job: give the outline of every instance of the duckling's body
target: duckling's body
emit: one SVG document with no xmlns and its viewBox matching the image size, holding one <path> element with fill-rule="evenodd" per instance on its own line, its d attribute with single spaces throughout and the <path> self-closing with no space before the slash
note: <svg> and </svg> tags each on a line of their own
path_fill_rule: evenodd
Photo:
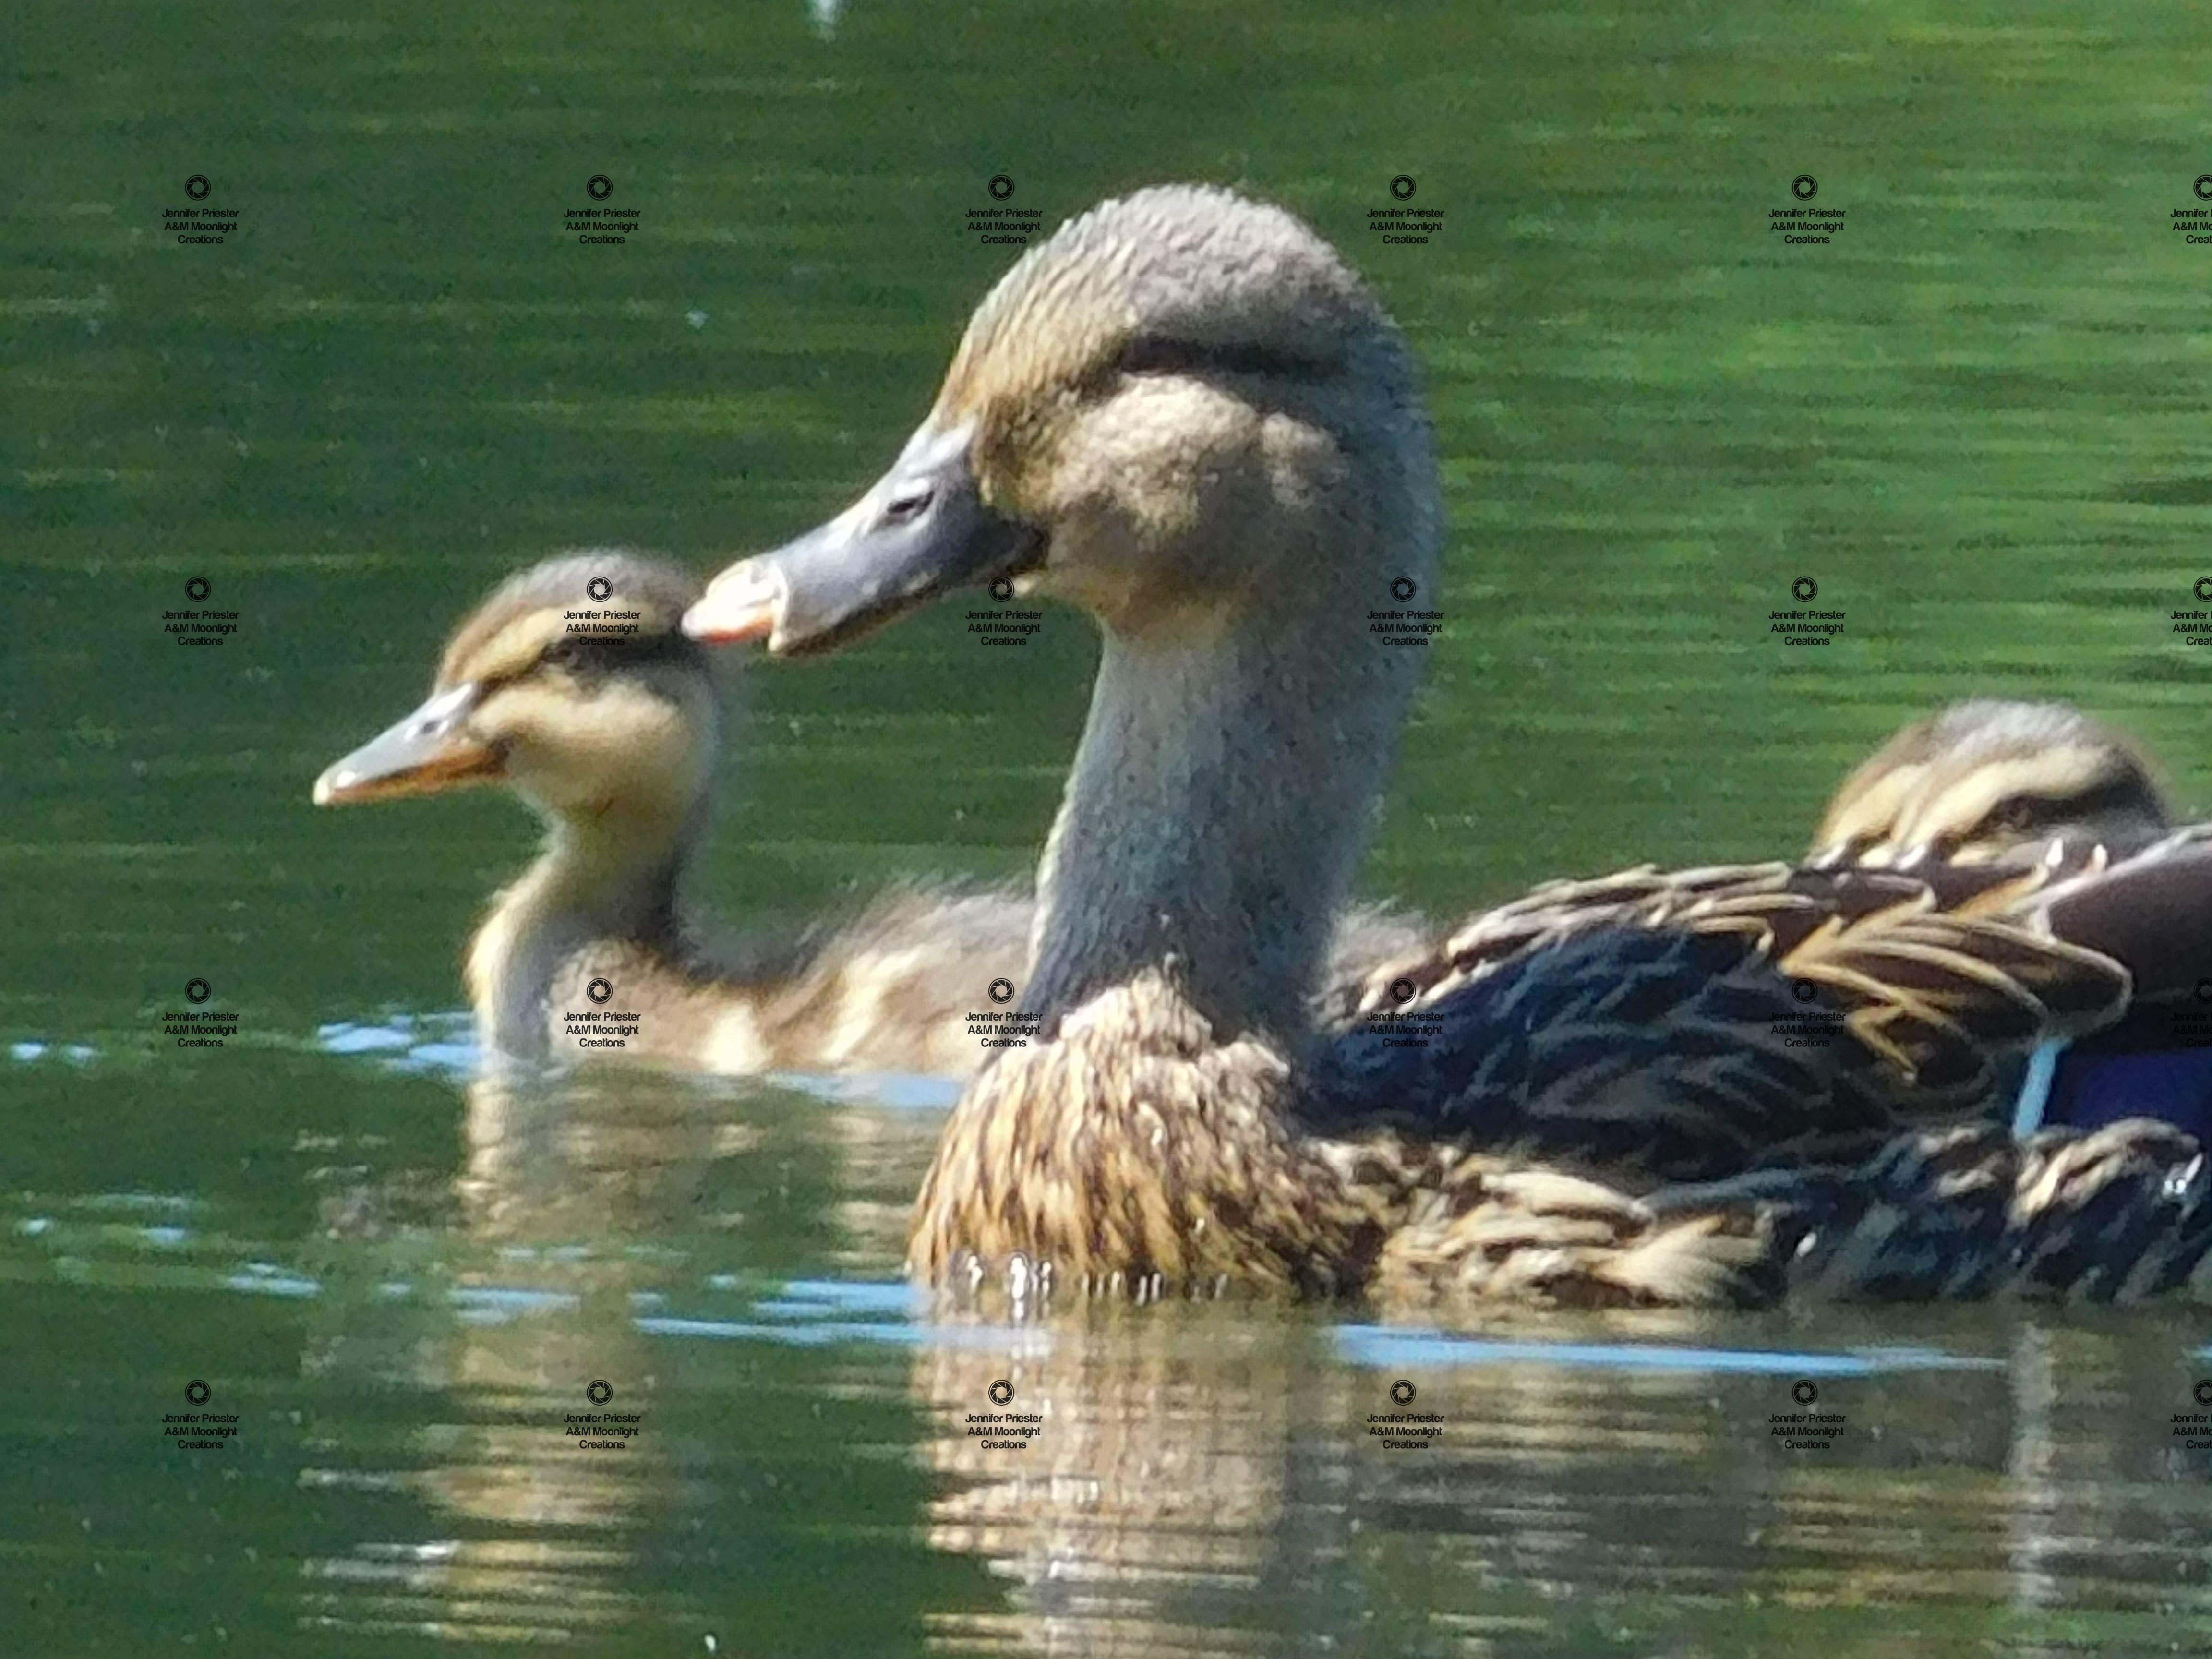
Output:
<svg viewBox="0 0 2212 1659">
<path fill-rule="evenodd" d="M 966 892 L 916 884 L 876 897 L 845 921 L 817 922 L 791 937 L 710 946 L 681 931 L 671 940 L 597 936 L 556 959 L 540 994 L 522 993 L 526 1032 L 541 1018 L 550 1054 L 638 1060 L 668 1067 L 739 1076 L 785 1072 L 902 1072 L 963 1079 L 977 1069 L 985 1052 L 967 1023 L 975 1009 L 990 1007 L 989 980 L 1018 971 L 1025 957 L 1030 904 L 1015 894 Z M 526 934 L 535 919 L 512 902 L 512 891 L 497 903 L 471 945 L 468 972 L 472 1002 L 512 998 L 526 976 L 483 967 L 495 929 Z M 630 1028 L 621 1051 L 586 1048 L 591 1036 L 566 1027 L 571 1013 L 602 1012 L 602 1024 Z M 595 981 L 612 988 L 604 1004 L 593 998 Z"/>
<path fill-rule="evenodd" d="M 1377 1022 L 1333 1040 L 1304 1019 L 1330 915 L 1352 878 L 1423 651 L 1370 631 L 1370 612 L 1435 586 L 1441 531 L 1437 486 L 1412 355 L 1378 303 L 1330 248 L 1290 215 L 1218 190 L 1170 186 L 1104 204 L 1030 252 L 979 307 L 931 416 L 879 484 L 822 531 L 720 576 L 686 625 L 706 639 L 758 637 L 787 654 L 830 647 L 952 583 L 1003 578 L 1091 610 L 1106 635 L 1090 718 L 1041 869 L 1034 1005 L 1042 1041 L 988 1066 L 955 1109 L 917 1205 L 909 1266 L 931 1280 L 1188 1293 L 1232 1284 L 1328 1292 L 1377 1284 L 1592 1302 L 1759 1300 L 1784 1281 L 1772 1212 L 1739 1201 L 1662 1210 L 1634 1195 L 1670 1178 L 1724 1179 L 1790 1158 L 1850 1158 L 1907 1125 L 1984 1106 L 1996 1054 L 2111 1018 L 2126 992 L 2116 965 L 2006 917 L 2031 878 L 2004 869 L 1946 876 L 1756 866 L 1555 885 L 1376 974 L 1367 1003 Z"/>
</svg>

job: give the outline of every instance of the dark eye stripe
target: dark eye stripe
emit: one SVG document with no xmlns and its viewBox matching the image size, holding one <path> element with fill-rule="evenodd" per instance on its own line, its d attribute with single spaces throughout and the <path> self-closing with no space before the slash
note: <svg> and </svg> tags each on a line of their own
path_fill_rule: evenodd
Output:
<svg viewBox="0 0 2212 1659">
<path fill-rule="evenodd" d="M 2138 809 L 2144 804 L 2141 787 L 2125 780 L 2114 780 L 2079 795 L 2045 794 L 2027 792 L 2008 798 L 1986 815 L 1978 829 L 1983 832 L 2019 831 L 2052 817 L 2084 821 L 2109 811 Z"/>
<path fill-rule="evenodd" d="M 1252 344 L 1214 344 L 1157 336 L 1139 336 L 1124 346 L 1117 366 L 1130 374 L 1172 374 L 1200 377 L 1234 375 L 1311 379 L 1326 376 L 1332 372 L 1328 365 L 1276 349 Z"/>
<path fill-rule="evenodd" d="M 539 660 L 584 673 L 605 673 L 657 661 L 703 661 L 704 651 L 696 642 L 678 633 L 657 633 L 649 635 L 566 635 L 546 649 Z"/>
</svg>

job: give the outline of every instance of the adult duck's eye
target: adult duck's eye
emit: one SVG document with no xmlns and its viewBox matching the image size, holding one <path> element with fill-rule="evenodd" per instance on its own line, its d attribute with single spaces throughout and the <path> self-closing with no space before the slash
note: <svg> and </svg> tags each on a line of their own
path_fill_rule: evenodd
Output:
<svg viewBox="0 0 2212 1659">
<path fill-rule="evenodd" d="M 885 522 L 895 524 L 906 523 L 917 517 L 929 507 L 933 499 L 934 487 L 927 481 L 917 481 L 902 485 L 885 503 L 883 514 Z"/>
</svg>

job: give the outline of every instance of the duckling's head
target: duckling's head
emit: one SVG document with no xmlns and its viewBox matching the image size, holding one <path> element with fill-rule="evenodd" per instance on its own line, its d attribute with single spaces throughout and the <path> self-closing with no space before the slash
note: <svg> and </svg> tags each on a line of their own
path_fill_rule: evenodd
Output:
<svg viewBox="0 0 2212 1659">
<path fill-rule="evenodd" d="M 2148 759 L 2122 734 L 2068 705 L 1984 699 L 1960 702 L 1905 728 L 1848 778 L 1832 801 L 1814 842 L 1814 862 L 1908 867 L 1927 859 L 1968 864 L 2063 856 L 2063 843 L 2130 848 L 2160 836 L 2171 824 L 2171 813 Z"/>
<path fill-rule="evenodd" d="M 1427 424 L 1410 349 L 1374 295 L 1334 250 L 1289 212 L 1216 186 L 1173 185 L 1143 190 L 1085 212 L 1022 258 L 975 312 L 930 415 L 888 473 L 842 516 L 783 549 L 725 571 L 686 621 L 693 635 L 713 641 L 765 636 L 779 654 L 826 649 L 953 585 L 1009 581 L 1022 596 L 1055 596 L 1085 606 L 1124 636 L 1208 615 L 1338 604 L 1359 612 L 1406 603 L 1406 581 L 1431 602 L 1440 519 Z"/>
<path fill-rule="evenodd" d="M 577 825 L 642 813 L 681 820 L 704 794 L 712 773 L 716 706 L 706 652 L 683 634 L 680 618 L 700 593 L 696 580 L 676 567 L 630 552 L 611 550 L 568 555 L 520 573 L 500 586 L 461 624 L 447 647 L 428 699 L 416 710 L 325 770 L 313 787 L 317 804 L 331 805 L 434 793 L 487 780 L 509 783 L 554 817 Z"/>
</svg>

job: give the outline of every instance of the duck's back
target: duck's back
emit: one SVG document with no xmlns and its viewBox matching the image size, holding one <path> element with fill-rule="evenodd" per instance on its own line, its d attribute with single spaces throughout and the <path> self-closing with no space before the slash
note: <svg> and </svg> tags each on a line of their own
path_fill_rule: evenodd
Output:
<svg viewBox="0 0 2212 1659">
<path fill-rule="evenodd" d="M 1894 872 L 1800 871 L 1762 865 L 1674 873 L 1638 871 L 1595 881 L 1558 884 L 1473 921 L 1429 957 L 1385 967 L 1370 984 L 1365 1018 L 1317 1054 L 1308 1093 L 1313 1127 L 1339 1135 L 1378 1123 L 1639 1179 L 1714 1180 L 1780 1158 L 1826 1160 L 1863 1156 L 1902 1127 L 1985 1113 L 2009 1071 L 2005 1060 L 2051 1033 L 2094 1030 L 2116 1016 L 2126 999 L 2127 975 L 2106 958 L 2038 933 L 2005 915 L 2017 876 L 1985 870 L 1949 877 L 1955 891 Z"/>
<path fill-rule="evenodd" d="M 842 923 L 818 923 L 793 936 L 714 950 L 688 943 L 599 942 L 574 952 L 555 977 L 547 1010 L 554 1054 L 562 1059 L 617 1058 L 711 1073 L 886 1072 L 967 1078 L 989 1053 L 970 1028 L 970 1015 L 995 1008 L 993 981 L 1018 984 L 1026 953 L 1031 905 L 1025 897 L 999 890 L 963 891 L 915 884 L 885 892 Z M 620 1054 L 580 1048 L 571 1022 L 579 1011 L 598 1009 L 630 1016 Z"/>
</svg>

